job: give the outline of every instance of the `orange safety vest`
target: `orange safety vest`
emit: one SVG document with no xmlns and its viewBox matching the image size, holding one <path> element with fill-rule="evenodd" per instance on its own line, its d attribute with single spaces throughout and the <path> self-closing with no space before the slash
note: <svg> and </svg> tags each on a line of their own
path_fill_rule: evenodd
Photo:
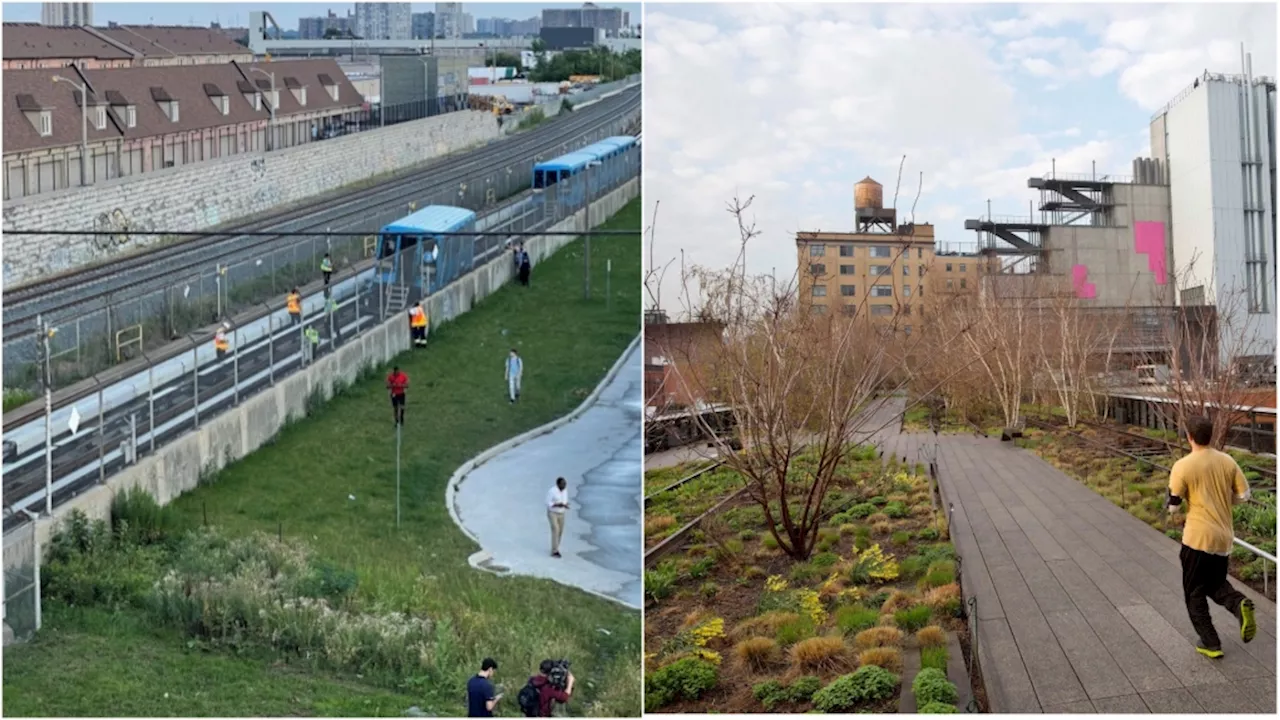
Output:
<svg viewBox="0 0 1280 720">
<path fill-rule="evenodd" d="M 287 298 L 287 302 L 288 312 L 291 314 L 300 314 L 301 310 L 300 305 L 300 296 L 294 293 L 290 293 Z"/>
<path fill-rule="evenodd" d="M 225 351 L 229 349 L 229 343 L 226 338 L 224 331 L 220 330 L 215 333 L 214 343 L 217 351 Z"/>
<path fill-rule="evenodd" d="M 416 306 L 411 309 L 411 327 L 425 327 L 427 324 L 427 317 L 425 311 L 421 308 Z"/>
</svg>

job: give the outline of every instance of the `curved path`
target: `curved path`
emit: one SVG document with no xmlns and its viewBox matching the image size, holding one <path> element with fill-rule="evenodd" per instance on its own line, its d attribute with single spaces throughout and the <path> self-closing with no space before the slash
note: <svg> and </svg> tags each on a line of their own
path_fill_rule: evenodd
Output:
<svg viewBox="0 0 1280 720">
<path fill-rule="evenodd" d="M 454 520 L 483 548 L 472 563 L 492 571 L 552 579 L 637 609 L 642 606 L 642 546 L 640 520 L 642 514 L 642 363 L 639 343 L 634 343 L 592 397 L 569 418 L 553 422 L 549 432 L 541 429 L 496 448 L 496 454 L 459 473 L 450 484 L 449 499 Z M 544 501 L 548 490 L 560 475 L 568 481 L 569 505 L 561 547 L 562 559 L 550 558 L 549 528 Z"/>
</svg>

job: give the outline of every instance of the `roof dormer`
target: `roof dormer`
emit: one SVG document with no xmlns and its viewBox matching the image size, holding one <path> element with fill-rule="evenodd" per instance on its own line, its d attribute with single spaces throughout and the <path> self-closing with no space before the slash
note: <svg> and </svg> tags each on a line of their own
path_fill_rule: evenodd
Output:
<svg viewBox="0 0 1280 720">
<path fill-rule="evenodd" d="M 49 137 L 53 134 L 52 119 L 52 107 L 43 107 L 31 94 L 19 94 L 15 97 L 18 108 L 41 137 Z"/>
<path fill-rule="evenodd" d="M 237 87 L 246 100 L 255 111 L 262 111 L 262 99 L 261 95 L 252 83 L 247 80 L 241 80 L 237 82 Z"/>
<path fill-rule="evenodd" d="M 230 110 L 229 97 L 215 83 L 204 83 L 203 88 L 207 97 L 208 97 L 217 111 L 224 116 L 228 115 Z"/>
<path fill-rule="evenodd" d="M 339 98 L 339 88 L 336 82 L 327 74 L 319 74 L 318 78 L 321 85 L 325 90 L 333 101 L 337 102 Z"/>
<path fill-rule="evenodd" d="M 179 110 L 179 104 L 178 100 L 170 95 L 164 87 L 150 87 L 151 97 L 157 104 L 168 119 L 173 123 L 178 123 L 180 119 Z"/>
<path fill-rule="evenodd" d="M 306 107 L 307 103 L 307 89 L 296 77 L 286 77 L 284 80 L 285 85 L 289 90 L 298 104 L 302 107 Z"/>
<path fill-rule="evenodd" d="M 136 106 L 120 91 L 112 90 L 107 90 L 105 93 L 106 100 L 111 109 L 122 120 L 125 128 L 135 128 L 137 124 Z"/>
</svg>

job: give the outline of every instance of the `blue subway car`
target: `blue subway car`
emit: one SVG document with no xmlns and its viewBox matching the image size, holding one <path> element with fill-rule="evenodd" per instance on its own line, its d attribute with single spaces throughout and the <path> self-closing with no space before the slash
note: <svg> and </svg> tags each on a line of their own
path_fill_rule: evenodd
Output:
<svg viewBox="0 0 1280 720">
<path fill-rule="evenodd" d="M 616 175 L 625 171 L 620 163 L 609 161 L 625 153 L 637 145 L 637 138 L 630 136 L 613 136 L 597 142 L 570 153 L 535 164 L 533 171 L 532 187 L 537 191 L 555 187 L 557 204 L 563 209 L 574 211 L 585 205 L 588 184 L 611 187 L 617 179 Z M 597 167 L 587 180 L 565 182 L 582 174 L 595 163 Z"/>
<path fill-rule="evenodd" d="M 471 270 L 474 260 L 475 235 L 477 217 L 475 212 L 460 207 L 432 205 L 382 227 L 378 254 L 379 266 L 377 281 L 388 285 L 412 281 L 425 295 L 434 292 Z M 409 259 L 423 270 L 418 273 L 411 273 L 412 267 L 404 264 Z"/>
</svg>

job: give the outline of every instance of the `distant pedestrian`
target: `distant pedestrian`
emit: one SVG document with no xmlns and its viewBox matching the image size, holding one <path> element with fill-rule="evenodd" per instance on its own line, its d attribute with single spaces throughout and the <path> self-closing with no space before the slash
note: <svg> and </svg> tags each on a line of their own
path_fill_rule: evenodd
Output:
<svg viewBox="0 0 1280 720">
<path fill-rule="evenodd" d="M 225 322 L 215 331 L 214 342 L 217 358 L 220 361 L 224 359 L 231 346 L 227 337 L 227 332 L 230 328 L 230 324 Z"/>
<path fill-rule="evenodd" d="M 305 342 L 304 345 L 305 359 L 308 364 L 314 361 L 318 354 L 318 347 L 320 339 L 320 335 L 314 324 L 306 327 L 303 333 Z"/>
<path fill-rule="evenodd" d="M 301 324 L 301 296 L 296 286 L 287 296 L 287 308 L 292 324 L 297 325 Z"/>
<path fill-rule="evenodd" d="M 429 319 L 421 301 L 420 301 L 409 310 L 411 336 L 413 344 L 418 347 L 425 347 L 427 343 L 427 335 Z"/>
<path fill-rule="evenodd" d="M 401 371 L 399 367 L 395 366 L 387 378 L 387 387 L 389 391 L 392 405 L 394 422 L 398 425 L 403 425 L 406 399 L 406 392 L 409 382 L 407 375 Z"/>
<path fill-rule="evenodd" d="M 324 283 L 326 287 L 330 284 L 331 276 L 333 272 L 333 264 L 330 254 L 326 253 L 322 259 L 320 265 L 320 269 L 323 274 Z"/>
<path fill-rule="evenodd" d="M 558 477 L 554 486 L 548 492 L 546 500 L 548 518 L 551 532 L 551 557 L 560 558 L 560 545 L 564 527 L 565 514 L 569 508 L 566 489 L 567 481 L 562 477 Z"/>
<path fill-rule="evenodd" d="M 520 282 L 524 286 L 528 286 L 531 272 L 531 262 L 530 257 L 527 251 L 521 248 L 520 253 L 520 260 L 518 273 Z"/>
<path fill-rule="evenodd" d="M 497 693 L 492 681 L 494 675 L 498 667 L 496 661 L 491 658 L 485 658 L 482 662 L 480 672 L 471 678 L 467 684 L 468 706 L 468 717 L 493 717 L 495 708 L 502 697 L 502 693 Z"/>
<path fill-rule="evenodd" d="M 339 305 L 331 290 L 326 287 L 325 294 L 326 302 L 325 309 L 329 319 L 329 333 L 335 347 L 341 342 L 341 326 L 337 316 Z"/>
<path fill-rule="evenodd" d="M 514 403 L 518 400 L 520 395 L 523 370 L 523 362 L 516 349 L 512 348 L 506 362 L 505 378 L 508 384 L 509 403 Z"/>
<path fill-rule="evenodd" d="M 1170 475 L 1169 504 L 1173 509 L 1185 502 L 1187 507 L 1180 556 L 1183 575 L 1184 598 L 1191 622 L 1199 637 L 1197 651 L 1209 658 L 1217 659 L 1223 656 L 1220 640 L 1212 621 L 1208 603 L 1210 598 L 1236 616 L 1239 622 L 1242 642 L 1250 642 L 1256 634 L 1255 604 L 1232 586 L 1227 578 L 1228 563 L 1234 536 L 1232 506 L 1249 500 L 1250 490 L 1242 470 L 1230 455 L 1212 448 L 1213 422 L 1206 417 L 1194 417 L 1188 423 L 1188 437 L 1192 451 L 1173 465 Z"/>
</svg>

